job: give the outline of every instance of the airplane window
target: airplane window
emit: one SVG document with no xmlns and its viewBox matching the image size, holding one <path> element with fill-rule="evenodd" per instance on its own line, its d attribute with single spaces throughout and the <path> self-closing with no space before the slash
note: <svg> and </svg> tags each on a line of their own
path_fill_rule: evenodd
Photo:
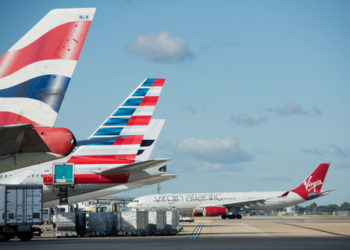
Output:
<svg viewBox="0 0 350 250">
<path fill-rule="evenodd" d="M 0 179 L 1 178 L 4 176 L 0 175 Z"/>
<path fill-rule="evenodd" d="M 32 174 L 32 178 L 34 178 L 34 176 L 36 175 Z"/>
<path fill-rule="evenodd" d="M 7 175 L 5 175 L 5 178 L 7 178 Z"/>
</svg>

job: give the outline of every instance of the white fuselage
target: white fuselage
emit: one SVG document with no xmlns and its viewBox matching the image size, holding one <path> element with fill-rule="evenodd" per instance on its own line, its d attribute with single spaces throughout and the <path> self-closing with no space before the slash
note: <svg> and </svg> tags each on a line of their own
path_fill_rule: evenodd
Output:
<svg viewBox="0 0 350 250">
<path fill-rule="evenodd" d="M 148 195 L 137 198 L 132 202 L 128 204 L 128 207 L 144 209 L 169 209 L 174 208 L 184 212 L 191 212 L 198 208 L 209 206 L 222 206 L 225 204 L 232 204 L 243 201 L 261 199 L 265 199 L 265 202 L 260 202 L 247 206 L 243 206 L 243 210 L 264 210 L 277 209 L 294 205 L 306 201 L 294 192 L 289 192 L 287 196 L 280 196 L 286 192 L 280 191 L 276 191 L 274 192 L 234 192 L 212 193 L 198 193 L 176 194 Z"/>
<path fill-rule="evenodd" d="M 59 162 L 54 161 L 20 169 L 1 173 L 0 176 L 0 184 L 36 184 L 43 185 L 43 189 L 44 207 L 50 207 L 58 205 L 58 198 L 59 188 L 52 185 L 45 185 L 43 182 L 43 176 L 45 175 L 52 174 L 52 164 Z M 113 183 L 79 184 L 75 184 L 73 188 L 69 188 L 69 203 L 87 200 L 94 198 L 95 197 L 90 198 L 88 193 L 118 186 L 132 183 L 136 185 L 138 181 L 143 181 L 158 175 L 164 174 L 164 172 L 158 170 L 160 166 L 156 166 L 142 171 L 133 172 L 128 176 L 127 180 L 121 183 Z M 100 166 L 99 168 L 95 168 L 84 165 L 75 165 L 75 174 L 92 174 L 94 170 L 106 169 L 113 166 Z M 70 157 L 66 157 L 58 161 L 61 162 L 66 162 Z"/>
</svg>

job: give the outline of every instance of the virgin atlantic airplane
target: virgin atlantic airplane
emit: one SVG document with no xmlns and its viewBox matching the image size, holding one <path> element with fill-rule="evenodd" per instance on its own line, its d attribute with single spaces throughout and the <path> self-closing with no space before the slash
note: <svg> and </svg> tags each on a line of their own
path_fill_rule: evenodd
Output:
<svg viewBox="0 0 350 250">
<path fill-rule="evenodd" d="M 193 216 L 220 216 L 224 219 L 242 219 L 240 211 L 255 210 L 267 210 L 284 208 L 317 198 L 328 194 L 331 191 L 321 191 L 322 186 L 327 172 L 330 165 L 329 163 L 321 163 L 301 185 L 296 188 L 289 191 L 259 192 L 234 192 L 212 193 L 194 193 L 172 194 L 150 195 L 139 197 L 128 204 L 128 207 L 142 209 L 169 209 L 174 208 L 184 212 L 193 212 Z"/>
</svg>

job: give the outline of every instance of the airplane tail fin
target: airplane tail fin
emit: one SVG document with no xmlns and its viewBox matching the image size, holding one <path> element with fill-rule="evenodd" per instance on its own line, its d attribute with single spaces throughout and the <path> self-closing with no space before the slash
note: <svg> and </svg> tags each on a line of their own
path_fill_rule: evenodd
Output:
<svg viewBox="0 0 350 250">
<path fill-rule="evenodd" d="M 140 148 L 137 153 L 136 160 L 137 161 L 144 161 L 149 160 L 160 133 L 164 125 L 165 121 L 165 119 L 151 119 L 148 130 L 145 134 L 141 143 Z"/>
<path fill-rule="evenodd" d="M 15 44 L 0 58 L 0 126 L 16 124 L 31 124 L 35 126 L 41 126 L 52 127 L 54 124 L 70 80 L 74 70 L 91 23 L 96 9 L 94 8 L 78 8 L 76 9 L 54 9 L 49 12 Z"/>
<path fill-rule="evenodd" d="M 312 173 L 300 186 L 295 189 L 291 190 L 293 192 L 297 194 L 301 197 L 306 200 L 309 200 L 318 197 L 322 195 L 321 189 L 328 170 L 330 165 L 330 163 L 321 163 Z"/>
<path fill-rule="evenodd" d="M 163 86 L 165 79 L 158 79 L 150 78 L 143 81 L 132 93 L 92 134 L 88 139 L 92 142 L 87 145 L 78 148 L 68 162 L 79 164 L 127 164 L 134 163 L 138 152 L 141 146 L 143 139 L 149 128 L 149 124 Z"/>
</svg>

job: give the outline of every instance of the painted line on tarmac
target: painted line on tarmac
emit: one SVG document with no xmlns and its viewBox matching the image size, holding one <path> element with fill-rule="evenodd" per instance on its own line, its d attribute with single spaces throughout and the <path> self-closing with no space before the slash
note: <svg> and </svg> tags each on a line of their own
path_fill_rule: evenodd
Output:
<svg viewBox="0 0 350 250">
<path fill-rule="evenodd" d="M 200 234 L 203 227 L 203 224 L 199 224 L 194 230 L 191 236 L 192 237 L 187 238 L 190 240 L 194 240 L 197 239 Z"/>
<path fill-rule="evenodd" d="M 269 237 L 274 237 L 271 234 L 264 232 L 255 227 L 251 225 L 249 225 L 245 223 L 240 223 L 241 225 L 250 230 L 262 236 Z"/>
<path fill-rule="evenodd" d="M 328 231 L 320 229 L 309 227 L 298 225 L 293 224 L 289 223 L 280 223 L 283 224 L 288 225 L 301 228 L 312 230 L 325 233 L 337 236 L 345 237 L 349 237 L 349 235 L 342 234 Z"/>
</svg>

